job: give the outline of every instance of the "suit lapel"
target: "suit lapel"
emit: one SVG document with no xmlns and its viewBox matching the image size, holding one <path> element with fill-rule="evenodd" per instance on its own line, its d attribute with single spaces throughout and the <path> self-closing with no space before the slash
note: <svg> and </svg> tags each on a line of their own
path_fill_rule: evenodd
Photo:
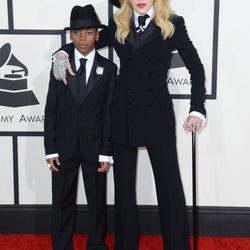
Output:
<svg viewBox="0 0 250 250">
<path fill-rule="evenodd" d="M 83 97 L 81 101 L 82 102 L 83 102 L 96 85 L 98 81 L 101 77 L 103 72 L 101 72 L 103 69 L 103 67 L 100 62 L 100 56 L 96 50 L 96 53 L 93 64 L 89 78 L 87 84 Z M 100 71 L 98 74 L 97 70 L 99 67 Z"/>
<path fill-rule="evenodd" d="M 159 31 L 159 27 L 157 27 L 154 21 L 151 21 L 144 32 L 139 36 L 138 37 L 136 33 L 135 36 L 137 37 L 135 42 L 133 44 L 132 52 L 133 52 L 138 49 L 142 47 L 151 42 L 154 38 L 160 34 Z M 134 39 L 132 34 L 131 35 L 129 34 L 128 38 L 132 41 Z M 132 31 L 130 32 L 131 34 L 132 32 Z"/>
<path fill-rule="evenodd" d="M 136 43 L 138 36 L 136 30 L 135 24 L 133 20 L 131 22 L 131 30 L 128 35 L 126 39 L 131 45 L 134 45 Z"/>
</svg>

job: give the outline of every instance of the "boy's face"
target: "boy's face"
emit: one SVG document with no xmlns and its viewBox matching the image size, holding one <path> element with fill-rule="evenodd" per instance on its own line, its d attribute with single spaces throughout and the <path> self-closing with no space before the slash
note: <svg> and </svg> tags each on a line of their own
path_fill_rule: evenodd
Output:
<svg viewBox="0 0 250 250">
<path fill-rule="evenodd" d="M 70 33 L 70 38 L 73 43 L 75 47 L 82 55 L 86 56 L 93 50 L 95 46 L 95 42 L 98 41 L 99 37 L 99 33 L 97 29 L 98 28 L 87 28 L 85 29 L 75 30 L 71 30 Z"/>
</svg>

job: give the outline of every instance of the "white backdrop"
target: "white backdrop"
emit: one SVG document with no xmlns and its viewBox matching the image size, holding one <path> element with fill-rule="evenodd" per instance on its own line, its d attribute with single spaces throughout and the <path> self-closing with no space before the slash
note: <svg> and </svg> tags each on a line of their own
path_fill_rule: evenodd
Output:
<svg viewBox="0 0 250 250">
<path fill-rule="evenodd" d="M 249 151 L 250 131 L 249 100 L 250 86 L 249 82 L 250 54 L 248 47 L 250 43 L 248 12 L 250 5 L 249 1 L 243 0 L 235 4 L 234 0 L 220 0 L 217 90 L 217 98 L 213 100 L 207 100 L 206 106 L 208 114 L 208 122 L 202 133 L 198 135 L 198 204 L 202 206 L 250 206 L 250 155 Z M 43 131 L 43 124 L 42 119 L 49 77 L 50 61 L 50 56 L 60 44 L 60 35 L 38 35 L 0 34 L 0 48 L 6 43 L 11 43 L 13 55 L 28 68 L 28 89 L 32 90 L 40 104 L 16 108 L 0 106 L 0 131 Z M 90 2 L 94 5 L 103 23 L 108 23 L 108 6 L 106 0 L 78 1 L 49 0 L 37 1 L 25 0 L 19 1 L 13 0 L 14 29 L 23 30 L 49 30 L 57 30 L 68 26 L 71 7 L 77 4 L 84 5 Z M 50 174 L 45 163 L 42 137 L 18 137 L 19 195 L 19 204 L 51 204 L 51 183 Z M 198 50 L 206 69 L 208 94 L 211 92 L 213 15 L 213 1 L 197 0 L 176 0 L 171 2 L 174 10 L 185 18 L 189 33 Z M 176 113 L 179 161 L 181 173 L 188 205 L 192 204 L 191 175 L 191 135 L 184 132 L 181 126 L 187 115 L 190 100 L 176 99 L 174 103 Z M 0 137 L 0 204 L 14 204 L 14 198 L 12 140 L 10 136 Z M 138 204 L 152 205 L 157 204 L 151 167 L 146 151 L 142 148 L 139 153 L 138 168 Z M 8 29 L 8 21 L 7 0 L 0 0 L 0 29 Z M 113 179 L 112 168 L 108 175 L 108 204 L 113 204 Z M 80 177 L 78 203 L 86 204 L 82 180 Z M 3 78 L 4 70 L 0 68 L 0 78 Z M 107 57 L 107 49 L 103 53 Z M 115 62 L 119 62 L 115 56 Z M 171 90 L 174 94 L 176 89 Z M 187 89 L 183 89 L 185 94 Z"/>
</svg>

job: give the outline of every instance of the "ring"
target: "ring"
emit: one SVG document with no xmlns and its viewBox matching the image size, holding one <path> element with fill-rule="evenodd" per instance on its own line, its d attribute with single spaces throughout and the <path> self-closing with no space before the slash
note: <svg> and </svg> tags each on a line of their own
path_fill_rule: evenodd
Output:
<svg viewBox="0 0 250 250">
<path fill-rule="evenodd" d="M 47 164 L 47 166 L 50 170 L 51 167 L 51 164 Z"/>
</svg>

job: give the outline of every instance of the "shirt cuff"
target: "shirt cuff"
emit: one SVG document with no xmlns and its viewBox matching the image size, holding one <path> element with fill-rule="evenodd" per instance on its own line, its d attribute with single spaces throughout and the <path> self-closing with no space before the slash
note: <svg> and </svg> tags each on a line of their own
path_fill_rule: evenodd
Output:
<svg viewBox="0 0 250 250">
<path fill-rule="evenodd" d="M 114 163 L 113 158 L 112 156 L 99 155 L 99 162 L 110 162 L 108 163 L 113 164 Z"/>
<path fill-rule="evenodd" d="M 204 126 L 206 121 L 206 117 L 201 113 L 196 111 L 193 111 L 189 113 L 189 116 L 194 116 L 199 118 L 202 119 L 203 122 L 202 123 L 203 127 Z"/>
<path fill-rule="evenodd" d="M 46 155 L 46 160 L 49 159 L 57 157 L 59 157 L 59 154 L 57 153 L 52 153 L 54 154 L 50 154 Z"/>
</svg>

